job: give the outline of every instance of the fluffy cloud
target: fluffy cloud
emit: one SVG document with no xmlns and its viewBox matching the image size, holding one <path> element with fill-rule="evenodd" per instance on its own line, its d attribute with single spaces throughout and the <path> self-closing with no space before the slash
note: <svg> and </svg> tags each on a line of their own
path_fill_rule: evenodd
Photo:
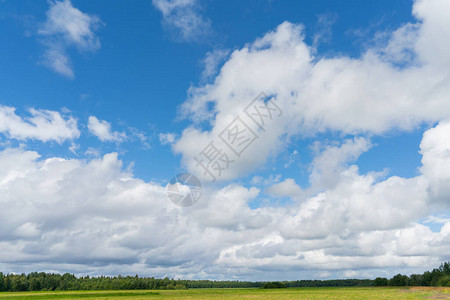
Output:
<svg viewBox="0 0 450 300">
<path fill-rule="evenodd" d="M 362 276 L 377 276 L 389 267 L 388 277 L 401 270 L 405 272 L 421 271 L 431 265 L 439 265 L 450 249 L 450 222 L 442 219 L 443 226 L 439 232 L 434 232 L 416 221 L 449 206 L 446 202 L 436 202 L 434 192 L 429 188 L 437 183 L 450 185 L 449 177 L 442 173 L 450 158 L 448 141 L 448 123 L 443 122 L 425 133 L 421 146 L 423 165 L 418 176 L 411 178 L 391 177 L 382 179 L 376 174 L 360 174 L 357 167 L 348 160 L 365 147 L 362 140 L 345 141 L 338 145 L 325 147 L 318 155 L 337 157 L 330 168 L 338 180 L 322 191 L 306 191 L 298 196 L 300 189 L 292 179 L 287 179 L 273 186 L 273 192 L 280 191 L 293 198 L 291 205 L 274 207 L 267 204 L 251 209 L 251 202 L 262 198 L 259 188 L 231 184 L 218 189 L 210 188 L 204 190 L 202 199 L 194 206 L 186 208 L 176 207 L 167 197 L 164 186 L 153 182 L 144 182 L 125 169 L 115 152 L 90 160 L 65 159 L 56 157 L 41 159 L 38 153 L 10 147 L 0 152 L 0 202 L 3 208 L 0 212 L 0 246 L 3 270 L 28 271 L 37 269 L 67 271 L 83 274 L 138 274 L 164 276 L 267 280 L 311 277 L 311 272 L 331 277 Z M 322 168 L 322 164 L 313 164 L 313 168 Z M 317 171 L 317 177 L 329 175 Z"/>
<path fill-rule="evenodd" d="M 337 146 L 326 145 L 322 150 L 317 153 L 313 160 L 311 173 L 309 178 L 312 185 L 316 187 L 324 188 L 329 188 L 335 186 L 339 178 L 336 175 L 336 173 L 343 170 L 347 164 L 356 161 L 361 154 L 369 150 L 371 146 L 370 141 L 364 138 L 361 137 L 350 140 L 344 140 L 341 145 Z M 316 143 L 315 146 L 320 148 L 320 144 Z"/>
<path fill-rule="evenodd" d="M 78 138 L 80 134 L 77 125 L 77 120 L 73 117 L 69 115 L 64 115 L 55 111 L 29 108 L 28 111 L 31 116 L 29 117 L 22 117 L 16 114 L 14 107 L 4 106 L 0 105 L 0 132 L 5 134 L 10 138 L 21 140 L 33 139 L 43 141 L 43 142 L 54 141 L 61 143 L 67 140 L 72 140 Z"/>
<path fill-rule="evenodd" d="M 411 267 L 429 264 L 438 264 L 440 260 L 446 259 L 446 252 L 449 246 L 448 239 L 448 220 L 440 220 L 444 225 L 439 232 L 432 232 L 428 227 L 414 222 L 427 214 L 448 209 L 448 202 L 441 202 L 436 207 L 434 191 L 429 189 L 437 183 L 442 186 L 450 184 L 446 173 L 435 176 L 439 169 L 444 170 L 450 158 L 446 139 L 449 132 L 447 123 L 442 123 L 425 133 L 421 146 L 423 157 L 422 174 L 412 178 L 402 178 L 394 176 L 382 180 L 377 174 L 359 174 L 357 166 L 345 164 L 349 155 L 339 155 L 341 161 L 329 170 L 337 177 L 337 181 L 311 196 L 307 196 L 308 191 L 293 197 L 294 205 L 271 210 L 272 220 L 276 220 L 275 232 L 271 239 L 235 245 L 222 251 L 218 262 L 236 267 L 253 265 L 258 268 L 271 270 L 275 264 L 277 270 L 294 268 L 299 269 L 325 269 L 336 276 L 335 270 L 339 270 L 341 278 L 360 269 L 373 270 L 386 267 L 395 268 L 402 265 Z M 361 142 L 344 141 L 340 146 L 328 147 L 321 154 L 327 157 L 331 153 L 354 153 L 354 146 Z M 291 179 L 271 186 L 276 189 L 284 184 L 284 191 L 299 189 Z M 375 276 L 370 270 L 365 276 Z M 433 161 L 429 161 L 427 157 L 433 157 Z"/>
<path fill-rule="evenodd" d="M 421 168 L 421 172 L 426 176 L 432 180 L 432 184 L 430 187 L 432 194 L 437 202 L 447 203 L 450 196 L 450 187 L 447 182 L 450 178 L 450 157 L 449 153 L 450 145 L 450 121 L 443 121 L 436 127 L 427 131 L 424 135 L 424 137 L 421 143 L 421 152 L 423 156 L 422 161 L 423 165 Z"/>
<path fill-rule="evenodd" d="M 387 41 L 368 49 L 358 59 L 343 56 L 323 58 L 315 55 L 315 49 L 304 42 L 303 26 L 285 22 L 259 39 L 232 53 L 213 83 L 190 88 L 188 100 L 180 107 L 192 122 L 173 146 L 174 151 L 183 154 L 183 162 L 190 171 L 205 179 L 194 158 L 212 141 L 224 149 L 218 136 L 237 115 L 250 124 L 243 111 L 249 102 L 262 91 L 272 96 L 284 113 L 282 118 L 273 118 L 271 125 L 265 132 L 258 131 L 258 140 L 239 159 L 239 163 L 227 172 L 222 179 L 228 180 L 240 177 L 264 164 L 268 157 L 278 154 L 293 137 L 312 137 L 320 133 L 331 132 L 339 136 L 351 136 L 344 141 L 313 145 L 316 152 L 309 171 L 310 187 L 302 189 L 291 177 L 273 184 L 266 191 L 271 196 L 292 198 L 292 205 L 277 207 L 262 207 L 248 211 L 249 203 L 257 196 L 226 200 L 234 205 L 233 209 L 219 208 L 232 222 L 214 222 L 202 214 L 203 225 L 241 230 L 241 235 L 252 230 L 252 235 L 243 241 L 238 239 L 221 249 L 215 263 L 240 274 L 256 274 L 260 272 L 287 272 L 295 270 L 321 270 L 334 277 L 363 276 L 379 275 L 388 266 L 394 273 L 404 266 L 417 270 L 426 265 L 436 265 L 445 258 L 449 247 L 448 220 L 442 220 L 443 226 L 439 232 L 434 232 L 417 221 L 436 212 L 448 210 L 449 184 L 449 127 L 448 122 L 450 107 L 450 78 L 447 65 L 450 30 L 450 24 L 440 9 L 449 5 L 444 1 L 415 1 L 413 13 L 418 22 L 404 25 L 390 34 Z M 360 173 L 357 165 L 353 165 L 357 158 L 372 147 L 370 137 L 396 131 L 412 130 L 425 123 L 432 124 L 436 122 L 437 126 L 425 132 L 421 145 L 422 163 L 419 176 L 408 178 L 393 176 L 386 178 L 384 173 Z M 262 220 L 263 226 L 252 229 L 244 220 Z M 215 203 L 216 195 L 211 195 L 211 203 Z M 208 129 L 202 127 L 205 121 L 209 123 Z M 222 220 L 220 216 L 214 216 L 213 220 Z M 364 275 L 359 269 L 368 270 Z"/>
<path fill-rule="evenodd" d="M 97 137 L 102 141 L 116 142 L 118 143 L 123 142 L 126 138 L 127 140 L 127 136 L 126 134 L 122 132 L 112 131 L 111 128 L 111 124 L 108 122 L 104 120 L 100 120 L 98 119 L 94 116 L 90 116 L 88 120 L 88 125 L 87 125 L 90 132 Z"/>
<path fill-rule="evenodd" d="M 95 29 L 102 23 L 97 16 L 84 13 L 73 6 L 70 0 L 64 0 L 62 1 L 51 1 L 49 9 L 47 12 L 47 19 L 38 30 L 38 34 L 43 37 L 42 43 L 47 47 L 43 59 L 43 63 L 55 71 L 69 78 L 73 78 L 74 74 L 71 62 L 66 50 L 69 47 L 75 47 L 80 51 L 89 51 L 94 52 L 100 48 L 100 43 L 98 38 L 94 33 Z"/>
<path fill-rule="evenodd" d="M 196 0 L 153 0 L 152 3 L 163 15 L 163 21 L 166 26 L 175 31 L 175 35 L 180 39 L 186 41 L 198 41 L 199 39 L 203 38 L 209 34 L 211 29 L 210 20 L 203 17 L 198 10 L 199 6 Z"/>
<path fill-rule="evenodd" d="M 288 178 L 283 181 L 279 183 L 277 183 L 273 185 L 268 188 L 268 193 L 276 197 L 285 197 L 296 198 L 302 196 L 302 189 L 298 186 L 293 178 Z"/>
<path fill-rule="evenodd" d="M 305 43 L 303 26 L 285 22 L 252 43 L 232 53 L 213 83 L 190 88 L 188 100 L 182 105 L 182 110 L 193 122 L 192 128 L 187 128 L 174 146 L 174 150 L 182 154 L 184 163 L 191 172 L 198 172 L 193 158 L 235 117 L 241 114 L 247 104 L 262 91 L 269 95 L 273 95 L 278 105 L 284 112 L 283 117 L 273 121 L 269 131 L 260 137 L 253 150 L 238 169 L 232 171 L 223 179 L 237 178 L 263 164 L 270 155 L 278 154 L 291 136 L 313 136 L 318 133 L 331 132 L 343 135 L 379 135 L 394 130 L 411 130 L 424 123 L 438 122 L 449 117 L 450 105 L 450 76 L 447 64 L 450 33 L 450 24 L 439 8 L 448 6 L 447 1 L 416 1 L 413 12 L 418 22 L 405 25 L 390 34 L 387 42 L 368 49 L 357 58 L 342 56 L 325 58 L 315 55 L 310 46 Z M 205 121 L 209 122 L 211 129 L 206 130 L 200 126 Z"/>
</svg>

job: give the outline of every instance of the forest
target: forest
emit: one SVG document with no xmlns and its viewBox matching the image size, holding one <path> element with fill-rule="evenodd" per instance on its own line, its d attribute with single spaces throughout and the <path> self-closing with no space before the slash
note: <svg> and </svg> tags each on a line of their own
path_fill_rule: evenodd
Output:
<svg viewBox="0 0 450 300">
<path fill-rule="evenodd" d="M 273 282 L 229 281 L 195 280 L 188 280 L 164 278 L 160 279 L 152 277 L 126 276 L 100 276 L 92 277 L 88 276 L 76 277 L 75 275 L 67 273 L 62 275 L 53 273 L 35 272 L 27 274 L 4 274 L 0 271 L 0 291 L 8 292 L 21 291 L 56 291 L 79 290 L 141 290 L 211 288 L 274 288 L 297 287 L 345 287 L 368 286 L 450 286 L 450 262 L 445 262 L 439 267 L 421 274 L 413 274 L 409 276 L 398 274 L 389 279 L 380 277 L 373 279 L 346 279 L 324 280 L 304 280 Z"/>
</svg>

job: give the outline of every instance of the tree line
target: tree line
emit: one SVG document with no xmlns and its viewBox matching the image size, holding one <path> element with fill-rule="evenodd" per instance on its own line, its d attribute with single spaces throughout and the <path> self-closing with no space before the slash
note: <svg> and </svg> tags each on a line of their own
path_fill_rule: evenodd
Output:
<svg viewBox="0 0 450 300">
<path fill-rule="evenodd" d="M 409 276 L 398 274 L 394 276 L 390 279 L 379 277 L 375 279 L 347 279 L 325 280 L 299 280 L 293 281 L 271 282 L 229 281 L 194 280 L 171 279 L 167 278 L 160 279 L 152 277 L 126 276 L 113 276 L 115 277 L 104 276 L 92 277 L 88 276 L 76 277 L 75 275 L 67 273 L 62 275 L 53 273 L 35 272 L 27 274 L 4 274 L 0 271 L 0 291 L 57 291 L 80 290 L 143 290 L 203 288 L 271 288 L 294 287 L 349 287 L 362 286 L 366 287 L 373 286 L 450 286 L 450 264 L 447 261 L 438 268 L 419 274 L 413 274 Z"/>
<path fill-rule="evenodd" d="M 450 262 L 446 262 L 442 264 L 441 263 L 440 267 L 436 268 L 431 271 L 427 271 L 422 274 L 413 274 L 409 276 L 398 274 L 394 276 L 390 279 L 378 277 L 374 280 L 374 286 L 443 286 L 450 287 Z"/>
</svg>

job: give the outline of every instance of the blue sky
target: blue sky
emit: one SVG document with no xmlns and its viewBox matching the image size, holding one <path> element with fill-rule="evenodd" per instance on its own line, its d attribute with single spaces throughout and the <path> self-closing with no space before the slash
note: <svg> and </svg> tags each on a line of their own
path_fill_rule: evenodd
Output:
<svg viewBox="0 0 450 300">
<path fill-rule="evenodd" d="M 0 31 L 3 41 L 0 51 L 0 167 L 1 202 L 7 207 L 0 223 L 6 230 L 0 237 L 0 248 L 6 254 L 0 261 L 0 270 L 14 272 L 42 270 L 86 274 L 135 274 L 192 278 L 267 280 L 274 279 L 372 277 L 427 270 L 446 259 L 450 241 L 448 233 L 449 166 L 449 92 L 448 19 L 439 7 L 449 5 L 442 0 L 390 1 L 244 1 L 154 0 L 128 2 L 74 1 L 29 1 L 0 1 Z M 195 161 L 211 140 L 226 150 L 219 134 L 239 115 L 259 136 L 239 157 L 227 152 L 234 161 L 213 183 Z M 177 208 L 166 198 L 165 185 L 175 174 L 188 171 L 199 177 L 205 187 L 201 200 L 191 208 Z M 265 131 L 260 130 L 245 113 L 244 107 L 263 91 L 283 112 L 269 121 Z M 99 242 L 82 245 L 95 237 Z"/>
<path fill-rule="evenodd" d="M 321 31 L 323 26 L 329 26 L 329 34 L 319 46 L 319 56 L 338 55 L 359 56 L 371 41 L 373 32 L 395 28 L 411 20 L 411 1 L 364 3 L 357 1 L 347 1 L 344 6 L 322 1 L 295 4 L 272 1 L 256 3 L 238 1 L 223 3 L 203 3 L 196 8 L 204 18 L 210 20 L 210 32 L 199 40 L 182 40 L 175 28 L 162 24 L 161 13 L 147 1 L 137 2 L 132 6 L 119 2 L 106 6 L 99 2 L 72 4 L 83 12 L 97 16 L 100 20 L 94 33 L 102 46 L 93 53 L 88 50 L 79 52 L 73 47 L 68 47 L 67 54 L 72 63 L 74 78 L 68 78 L 42 65 L 42 57 L 45 47 L 40 43 L 41 37 L 36 33 L 45 21 L 49 3 L 29 1 L 26 6 L 6 1 L 2 5 L 2 29 L 6 42 L 1 56 L 3 69 L 1 81 L 5 87 L 0 98 L 3 105 L 12 105 L 24 116 L 28 107 L 58 110 L 64 107 L 74 112 L 80 123 L 86 123 L 90 114 L 109 121 L 116 130 L 132 127 L 142 131 L 151 147 L 140 147 L 136 144 L 118 147 L 114 144 L 102 144 L 85 130 L 76 143 L 80 146 L 79 152 L 84 152 L 90 147 L 104 147 L 103 151 L 126 151 L 124 161 L 135 161 L 135 171 L 142 179 L 167 178 L 178 168 L 179 162 L 167 146 L 158 144 L 158 134 L 162 132 L 180 133 L 188 124 L 177 118 L 178 107 L 186 98 L 188 87 L 202 84 L 203 61 L 207 53 L 216 50 L 232 51 L 250 42 L 285 21 L 304 24 L 307 44 L 312 44 L 315 34 Z M 47 145 L 38 145 L 53 154 L 72 156 L 66 145 L 53 145 L 48 150 Z M 322 16 L 329 20 L 328 24 L 321 25 L 318 19 Z M 352 33 L 356 31 L 366 31 L 364 38 Z M 385 162 L 389 164 L 398 163 L 396 159 Z M 411 175 L 410 167 L 404 175 Z M 159 160 L 148 159 L 155 155 Z"/>
</svg>

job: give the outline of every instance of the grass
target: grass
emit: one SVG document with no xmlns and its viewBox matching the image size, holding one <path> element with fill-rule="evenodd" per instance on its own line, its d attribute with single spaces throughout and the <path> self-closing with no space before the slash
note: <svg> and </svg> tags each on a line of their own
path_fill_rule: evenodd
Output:
<svg viewBox="0 0 450 300">
<path fill-rule="evenodd" d="M 450 288 L 436 288 L 422 287 L 400 288 L 337 288 L 332 287 L 328 288 L 296 288 L 265 290 L 263 289 L 201 289 L 179 290 L 157 290 L 148 291 L 144 290 L 132 291 L 74 291 L 52 292 L 30 292 L 0 293 L 0 299 L 12 299 L 16 300 L 21 299 L 72 299 L 76 298 L 93 299 L 185 299 L 450 299 Z"/>
</svg>

